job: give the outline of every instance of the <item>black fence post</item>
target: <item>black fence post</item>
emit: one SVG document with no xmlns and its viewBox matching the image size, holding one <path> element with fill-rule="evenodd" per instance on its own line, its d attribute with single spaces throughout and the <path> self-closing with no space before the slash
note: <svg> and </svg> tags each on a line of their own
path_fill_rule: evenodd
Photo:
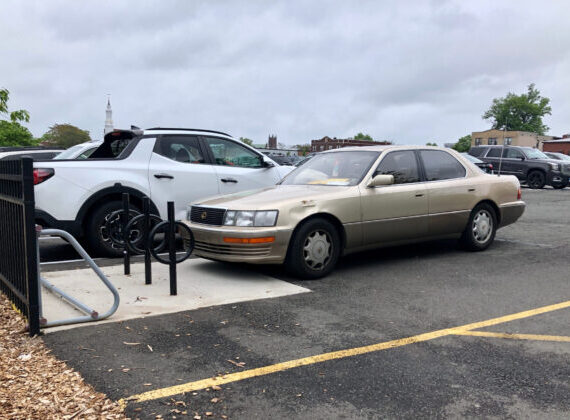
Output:
<svg viewBox="0 0 570 420">
<path fill-rule="evenodd" d="M 128 223 L 129 219 L 129 193 L 122 193 L 123 212 L 121 214 L 121 218 L 120 223 L 121 223 L 123 239 L 124 243 L 123 253 L 124 259 L 124 274 L 129 276 L 130 272 L 130 255 L 129 250 L 127 245 L 128 237 L 128 233 L 126 227 Z"/>
<path fill-rule="evenodd" d="M 175 215 L 174 206 L 174 202 L 167 202 L 168 223 L 168 233 L 169 255 L 170 286 L 170 295 L 177 295 L 177 283 L 176 260 L 176 239 L 175 235 L 176 231 Z"/>
<path fill-rule="evenodd" d="M 144 218 L 143 221 L 143 242 L 144 246 L 145 276 L 145 284 L 148 285 L 152 284 L 152 273 L 151 256 L 150 247 L 155 245 L 148 240 L 150 229 L 150 199 L 145 196 L 142 201 Z"/>
<path fill-rule="evenodd" d="M 24 224 L 22 231 L 25 236 L 25 242 L 27 274 L 28 313 L 29 329 L 29 334 L 33 336 L 40 333 L 39 307 L 39 295 L 40 291 L 38 278 L 39 274 L 38 269 L 37 240 L 35 224 L 35 209 L 34 190 L 33 167 L 33 160 L 30 158 L 23 158 L 22 164 L 23 198 L 24 206 Z"/>
</svg>

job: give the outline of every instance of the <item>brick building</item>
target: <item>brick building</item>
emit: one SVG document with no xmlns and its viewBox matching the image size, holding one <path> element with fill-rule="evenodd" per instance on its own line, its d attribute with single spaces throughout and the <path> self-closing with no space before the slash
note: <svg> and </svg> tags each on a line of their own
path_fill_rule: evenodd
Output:
<svg viewBox="0 0 570 420">
<path fill-rule="evenodd" d="M 386 145 L 392 144 L 391 143 L 386 141 L 380 142 L 361 140 L 347 139 L 343 139 L 331 138 L 326 136 L 321 139 L 311 141 L 311 152 L 318 152 L 345 147 L 356 146 Z"/>
<path fill-rule="evenodd" d="M 553 152 L 562 153 L 570 155 L 570 134 L 566 134 L 562 136 L 562 139 L 548 140 L 543 142 L 543 151 L 548 152 Z"/>
<path fill-rule="evenodd" d="M 556 137 L 550 136 L 539 135 L 535 133 L 522 131 L 506 131 L 495 129 L 492 129 L 480 132 L 472 132 L 472 146 L 485 145 L 502 145 L 504 140 L 504 144 L 507 145 L 533 147 L 538 148 L 542 150 L 542 145 L 544 141 L 548 141 L 556 139 Z"/>
</svg>

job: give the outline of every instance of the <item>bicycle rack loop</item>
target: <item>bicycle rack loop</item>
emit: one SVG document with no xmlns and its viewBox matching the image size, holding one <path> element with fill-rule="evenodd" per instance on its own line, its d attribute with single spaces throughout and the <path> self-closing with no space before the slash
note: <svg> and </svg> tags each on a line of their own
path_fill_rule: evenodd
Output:
<svg viewBox="0 0 570 420">
<path fill-rule="evenodd" d="M 152 255 L 159 263 L 170 265 L 170 295 L 177 295 L 176 276 L 176 265 L 184 261 L 190 257 L 194 247 L 194 235 L 188 226 L 174 218 L 174 202 L 167 202 L 168 220 L 164 221 L 156 214 L 150 214 L 148 197 L 143 198 L 143 214 L 129 207 L 129 198 L 126 192 L 123 196 L 123 208 L 112 212 L 107 218 L 105 227 L 109 240 L 117 247 L 123 249 L 124 254 L 125 274 L 130 274 L 130 254 L 145 254 L 145 284 L 151 284 L 151 268 L 150 259 Z M 183 253 L 176 253 L 176 234 L 183 239 Z M 167 253 L 166 258 L 162 254 Z"/>
</svg>

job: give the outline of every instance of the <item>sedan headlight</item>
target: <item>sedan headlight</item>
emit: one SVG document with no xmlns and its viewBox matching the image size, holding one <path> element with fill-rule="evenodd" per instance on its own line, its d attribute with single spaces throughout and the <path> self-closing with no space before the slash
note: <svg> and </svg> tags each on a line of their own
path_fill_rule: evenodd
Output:
<svg viewBox="0 0 570 420">
<path fill-rule="evenodd" d="M 560 169 L 560 164 L 554 163 L 549 163 L 550 166 L 552 170 L 559 171 Z"/>
<path fill-rule="evenodd" d="M 260 227 L 267 227 L 274 226 L 277 220 L 278 212 L 277 210 L 261 211 L 245 211 L 227 210 L 224 219 L 224 225 L 227 226 Z"/>
</svg>

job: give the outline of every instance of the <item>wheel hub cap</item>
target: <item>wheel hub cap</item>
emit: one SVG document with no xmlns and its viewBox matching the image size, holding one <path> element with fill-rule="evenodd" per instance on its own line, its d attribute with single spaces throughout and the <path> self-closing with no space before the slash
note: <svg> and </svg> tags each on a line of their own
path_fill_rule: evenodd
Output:
<svg viewBox="0 0 570 420">
<path fill-rule="evenodd" d="M 330 239 L 326 233 L 317 231 L 310 234 L 305 241 L 304 250 L 304 258 L 308 266 L 314 269 L 322 269 L 326 264 L 330 258 L 331 250 L 331 243 Z"/>
<path fill-rule="evenodd" d="M 492 220 L 489 214 L 485 211 L 480 211 L 473 220 L 473 235 L 476 241 L 481 242 L 481 243 L 487 241 L 492 231 Z"/>
</svg>

